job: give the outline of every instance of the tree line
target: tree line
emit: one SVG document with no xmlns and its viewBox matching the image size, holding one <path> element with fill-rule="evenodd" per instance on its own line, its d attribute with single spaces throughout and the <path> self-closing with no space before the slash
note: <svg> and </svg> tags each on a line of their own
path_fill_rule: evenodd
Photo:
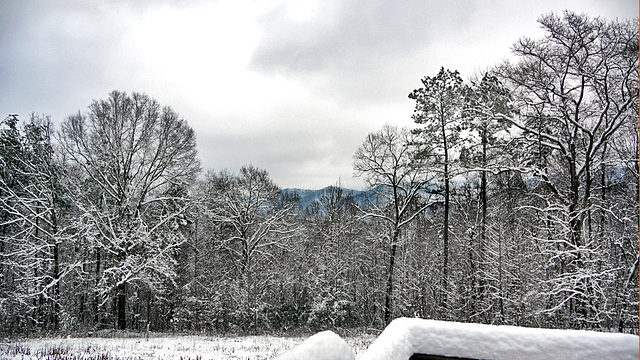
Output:
<svg viewBox="0 0 640 360">
<path fill-rule="evenodd" d="M 0 327 L 5 335 L 93 331 L 104 329 L 203 332 L 287 332 L 300 329 L 383 327 L 398 315 L 468 322 L 638 332 L 638 21 L 612 21 L 567 12 L 542 16 L 538 21 L 546 34 L 540 39 L 523 38 L 512 47 L 518 61 L 501 63 L 465 82 L 457 71 L 445 69 L 422 79 L 422 86 L 408 94 L 415 103 L 413 126 L 401 129 L 388 125 L 366 136 L 353 158 L 354 173 L 369 185 L 368 198 L 357 200 L 339 184 L 325 188 L 311 205 L 301 206 L 295 193 L 283 192 L 264 169 L 245 165 L 237 173 L 210 170 L 201 176 L 194 132 L 182 117 L 145 94 L 113 91 L 107 99 L 93 101 L 85 111 L 67 117 L 55 131 L 50 117 L 34 114 L 22 123 L 15 114 L 4 118 L 0 131 Z"/>
</svg>

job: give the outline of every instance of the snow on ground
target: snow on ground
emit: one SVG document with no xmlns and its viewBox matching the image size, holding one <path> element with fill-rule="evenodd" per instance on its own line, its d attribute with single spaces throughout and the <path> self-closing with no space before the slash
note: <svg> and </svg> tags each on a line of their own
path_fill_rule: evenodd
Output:
<svg viewBox="0 0 640 360">
<path fill-rule="evenodd" d="M 16 353 L 14 357 L 9 356 L 5 350 L 11 345 L 3 344 L 0 348 L 0 359 L 17 359 L 34 360 L 39 358 L 38 354 L 46 354 L 48 349 L 58 348 L 67 353 L 77 355 L 89 355 L 93 358 L 98 359 L 97 354 L 108 354 L 110 359 L 125 360 L 142 359 L 149 360 L 210 359 L 224 360 L 239 359 L 270 359 L 279 353 L 296 345 L 303 339 L 259 336 L 251 337 L 220 337 L 177 336 L 179 337 L 137 338 L 81 338 L 39 339 L 22 341 L 16 344 L 24 348 L 28 348 L 31 355 L 25 356 Z"/>
<path fill-rule="evenodd" d="M 349 345 L 338 335 L 331 331 L 324 331 L 310 337 L 301 344 L 279 356 L 274 360 L 298 360 L 302 359 L 311 360 L 355 360 L 355 354 Z"/>
<path fill-rule="evenodd" d="M 284 337 L 262 336 L 230 337 L 190 336 L 161 336 L 163 337 L 139 338 L 64 338 L 34 339 L 11 342 L 0 342 L 0 360 L 7 360 L 22 359 L 26 360 L 47 359 L 46 354 L 59 353 L 77 355 L 74 359 L 136 360 L 205 360 L 209 359 L 224 360 L 254 360 L 271 359 L 304 342 L 307 337 Z M 376 337 L 372 335 L 345 337 L 348 346 L 361 354 Z M 48 357 L 52 359 L 73 359 L 72 357 Z"/>
<path fill-rule="evenodd" d="M 585 331 L 526 328 L 520 327 L 473 324 L 417 319 L 402 318 L 394 320 L 358 359 L 363 360 L 407 360 L 412 355 L 417 353 L 433 355 L 489 359 L 579 359 L 583 360 L 594 359 L 628 359 L 637 360 L 639 356 L 639 337 L 634 335 Z"/>
<path fill-rule="evenodd" d="M 250 336 L 245 337 L 167 336 L 146 338 L 78 338 L 34 339 L 0 343 L 0 360 L 32 360 L 41 359 L 64 360 L 204 360 L 210 359 L 223 360 L 247 359 L 252 360 L 272 359 L 278 355 L 280 360 L 300 359 L 367 360 L 408 360 L 411 355 L 418 353 L 434 355 L 490 359 L 639 359 L 639 337 L 634 335 L 571 330 L 538 329 L 507 326 L 498 326 L 403 318 L 394 320 L 377 339 L 374 335 L 361 335 L 345 337 L 344 341 L 333 332 L 325 331 L 310 337 L 296 337 Z"/>
</svg>

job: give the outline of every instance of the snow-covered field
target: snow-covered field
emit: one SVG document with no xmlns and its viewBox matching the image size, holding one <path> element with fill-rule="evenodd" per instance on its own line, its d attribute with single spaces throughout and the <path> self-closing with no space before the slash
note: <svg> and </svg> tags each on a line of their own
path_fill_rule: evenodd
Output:
<svg viewBox="0 0 640 360">
<path fill-rule="evenodd" d="M 186 336 L 140 338 L 75 338 L 39 339 L 0 343 L 0 360 L 8 359 L 36 360 L 138 360 L 142 359 L 185 360 L 273 359 L 278 356 L 277 360 L 407 360 L 414 354 L 423 354 L 464 358 L 505 360 L 518 359 L 541 360 L 552 359 L 598 360 L 605 359 L 634 360 L 639 358 L 639 341 L 636 335 L 573 330 L 546 329 L 476 324 L 405 318 L 395 319 L 377 338 L 373 335 L 359 335 L 342 338 L 330 331 L 324 331 L 309 337 L 286 337 L 264 336 L 234 337 Z"/>
<path fill-rule="evenodd" d="M 307 338 L 299 337 L 282 337 L 260 336 L 231 337 L 189 336 L 179 336 L 171 337 L 136 338 L 75 338 L 35 339 L 0 343 L 0 360 L 18 359 L 31 360 L 39 359 L 62 360 L 147 360 L 156 359 L 161 360 L 204 360 L 208 359 L 225 360 L 240 359 L 247 360 L 270 359 L 303 342 Z M 348 337 L 344 338 L 357 354 L 364 352 L 370 343 L 375 339 L 375 335 L 364 335 L 356 337 Z"/>
</svg>

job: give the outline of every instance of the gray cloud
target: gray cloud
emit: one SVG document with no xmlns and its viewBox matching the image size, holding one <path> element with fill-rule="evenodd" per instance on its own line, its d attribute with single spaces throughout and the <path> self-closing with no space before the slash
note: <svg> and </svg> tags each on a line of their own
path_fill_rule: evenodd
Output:
<svg viewBox="0 0 640 360">
<path fill-rule="evenodd" d="M 389 0 L 374 2 L 361 0 L 346 2 L 341 6 L 337 6 L 315 15 L 320 20 L 304 22 L 288 19 L 284 8 L 278 9 L 263 19 L 265 34 L 263 40 L 256 50 L 253 60 L 253 66 L 268 71 L 280 71 L 296 74 L 308 72 L 336 72 L 357 70 L 367 66 L 382 70 L 390 59 L 410 56 L 428 46 L 434 32 L 446 32 L 453 33 L 464 31 L 463 23 L 467 21 L 474 7 L 471 1 L 445 3 L 438 1 L 406 1 L 400 2 Z"/>
<path fill-rule="evenodd" d="M 252 127 L 239 131 L 232 129 L 233 124 L 242 123 L 245 119 L 235 116 L 230 116 L 220 120 L 217 132 L 199 132 L 198 141 L 204 168 L 238 170 L 240 166 L 250 164 L 266 169 L 279 185 L 286 187 L 297 187 L 317 189 L 335 183 L 340 177 L 347 186 L 362 187 L 361 181 L 352 179 L 352 155 L 367 131 L 358 125 L 358 119 L 349 118 L 334 109 L 325 109 L 320 100 L 317 104 L 307 104 L 287 107 L 264 115 L 263 119 Z"/>
<path fill-rule="evenodd" d="M 251 65 L 258 70 L 298 78 L 303 77 L 324 96 L 333 96 L 343 102 L 368 102 L 395 101 L 406 96 L 411 89 L 407 87 L 407 82 L 421 76 L 416 68 L 425 61 L 423 51 L 445 33 L 453 40 L 468 29 L 464 24 L 468 22 L 475 6 L 472 1 L 454 1 L 445 3 L 440 1 L 406 1 L 400 2 L 389 0 L 375 2 L 360 0 L 336 5 L 316 14 L 313 19 L 304 22 L 288 19 L 285 8 L 279 8 L 264 18 L 262 23 L 265 33 L 253 56 Z"/>
<path fill-rule="evenodd" d="M 493 65 L 509 54 L 509 46 L 520 37 L 536 31 L 536 20 L 541 13 L 566 9 L 607 17 L 638 17 L 637 1 L 556 0 L 525 2 L 503 0 L 419 1 L 317 1 L 316 12 L 297 17 L 290 13 L 285 0 L 275 7 L 269 2 L 247 0 L 243 3 L 196 0 L 129 1 L 51 0 L 0 0 L 0 95 L 0 118 L 14 112 L 26 119 L 30 111 L 51 114 L 54 122 L 87 107 L 93 99 L 105 98 L 112 89 L 144 92 L 183 114 L 198 134 L 198 147 L 204 168 L 235 170 L 246 163 L 267 169 L 280 186 L 318 188 L 335 183 L 340 178 L 346 186 L 362 187 L 362 181 L 351 179 L 351 157 L 368 132 L 377 130 L 384 122 L 410 127 L 413 105 L 407 96 L 423 76 L 435 73 L 440 66 L 460 70 L 465 78 L 475 69 Z"/>
<path fill-rule="evenodd" d="M 3 110 L 9 107 L 26 119 L 26 113 L 32 111 L 53 114 L 57 120 L 87 106 L 91 99 L 105 95 L 128 77 L 130 68 L 126 63 L 119 43 L 127 29 L 118 19 L 124 9 L 102 6 L 97 2 L 70 1 L 60 2 L 41 1 L 17 2 L 4 3 L 2 20 L 9 19 L 4 25 L 1 47 L 6 50 L 0 54 L 0 71 L 4 84 L 0 88 L 0 104 Z M 71 103 L 76 110 L 68 110 Z"/>
</svg>

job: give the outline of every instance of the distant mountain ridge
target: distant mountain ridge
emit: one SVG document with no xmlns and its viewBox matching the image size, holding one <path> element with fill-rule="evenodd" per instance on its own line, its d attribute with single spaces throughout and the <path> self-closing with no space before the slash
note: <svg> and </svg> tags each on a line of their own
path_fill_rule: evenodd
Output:
<svg viewBox="0 0 640 360">
<path fill-rule="evenodd" d="M 282 190 L 282 193 L 290 195 L 296 195 L 299 197 L 298 206 L 306 209 L 314 203 L 319 201 L 322 194 L 335 186 L 328 186 L 318 190 L 314 190 L 294 188 L 286 188 Z M 342 188 L 343 194 L 346 196 L 352 196 L 355 203 L 360 206 L 364 205 L 368 199 L 375 195 L 374 189 L 366 190 L 358 190 Z"/>
</svg>

